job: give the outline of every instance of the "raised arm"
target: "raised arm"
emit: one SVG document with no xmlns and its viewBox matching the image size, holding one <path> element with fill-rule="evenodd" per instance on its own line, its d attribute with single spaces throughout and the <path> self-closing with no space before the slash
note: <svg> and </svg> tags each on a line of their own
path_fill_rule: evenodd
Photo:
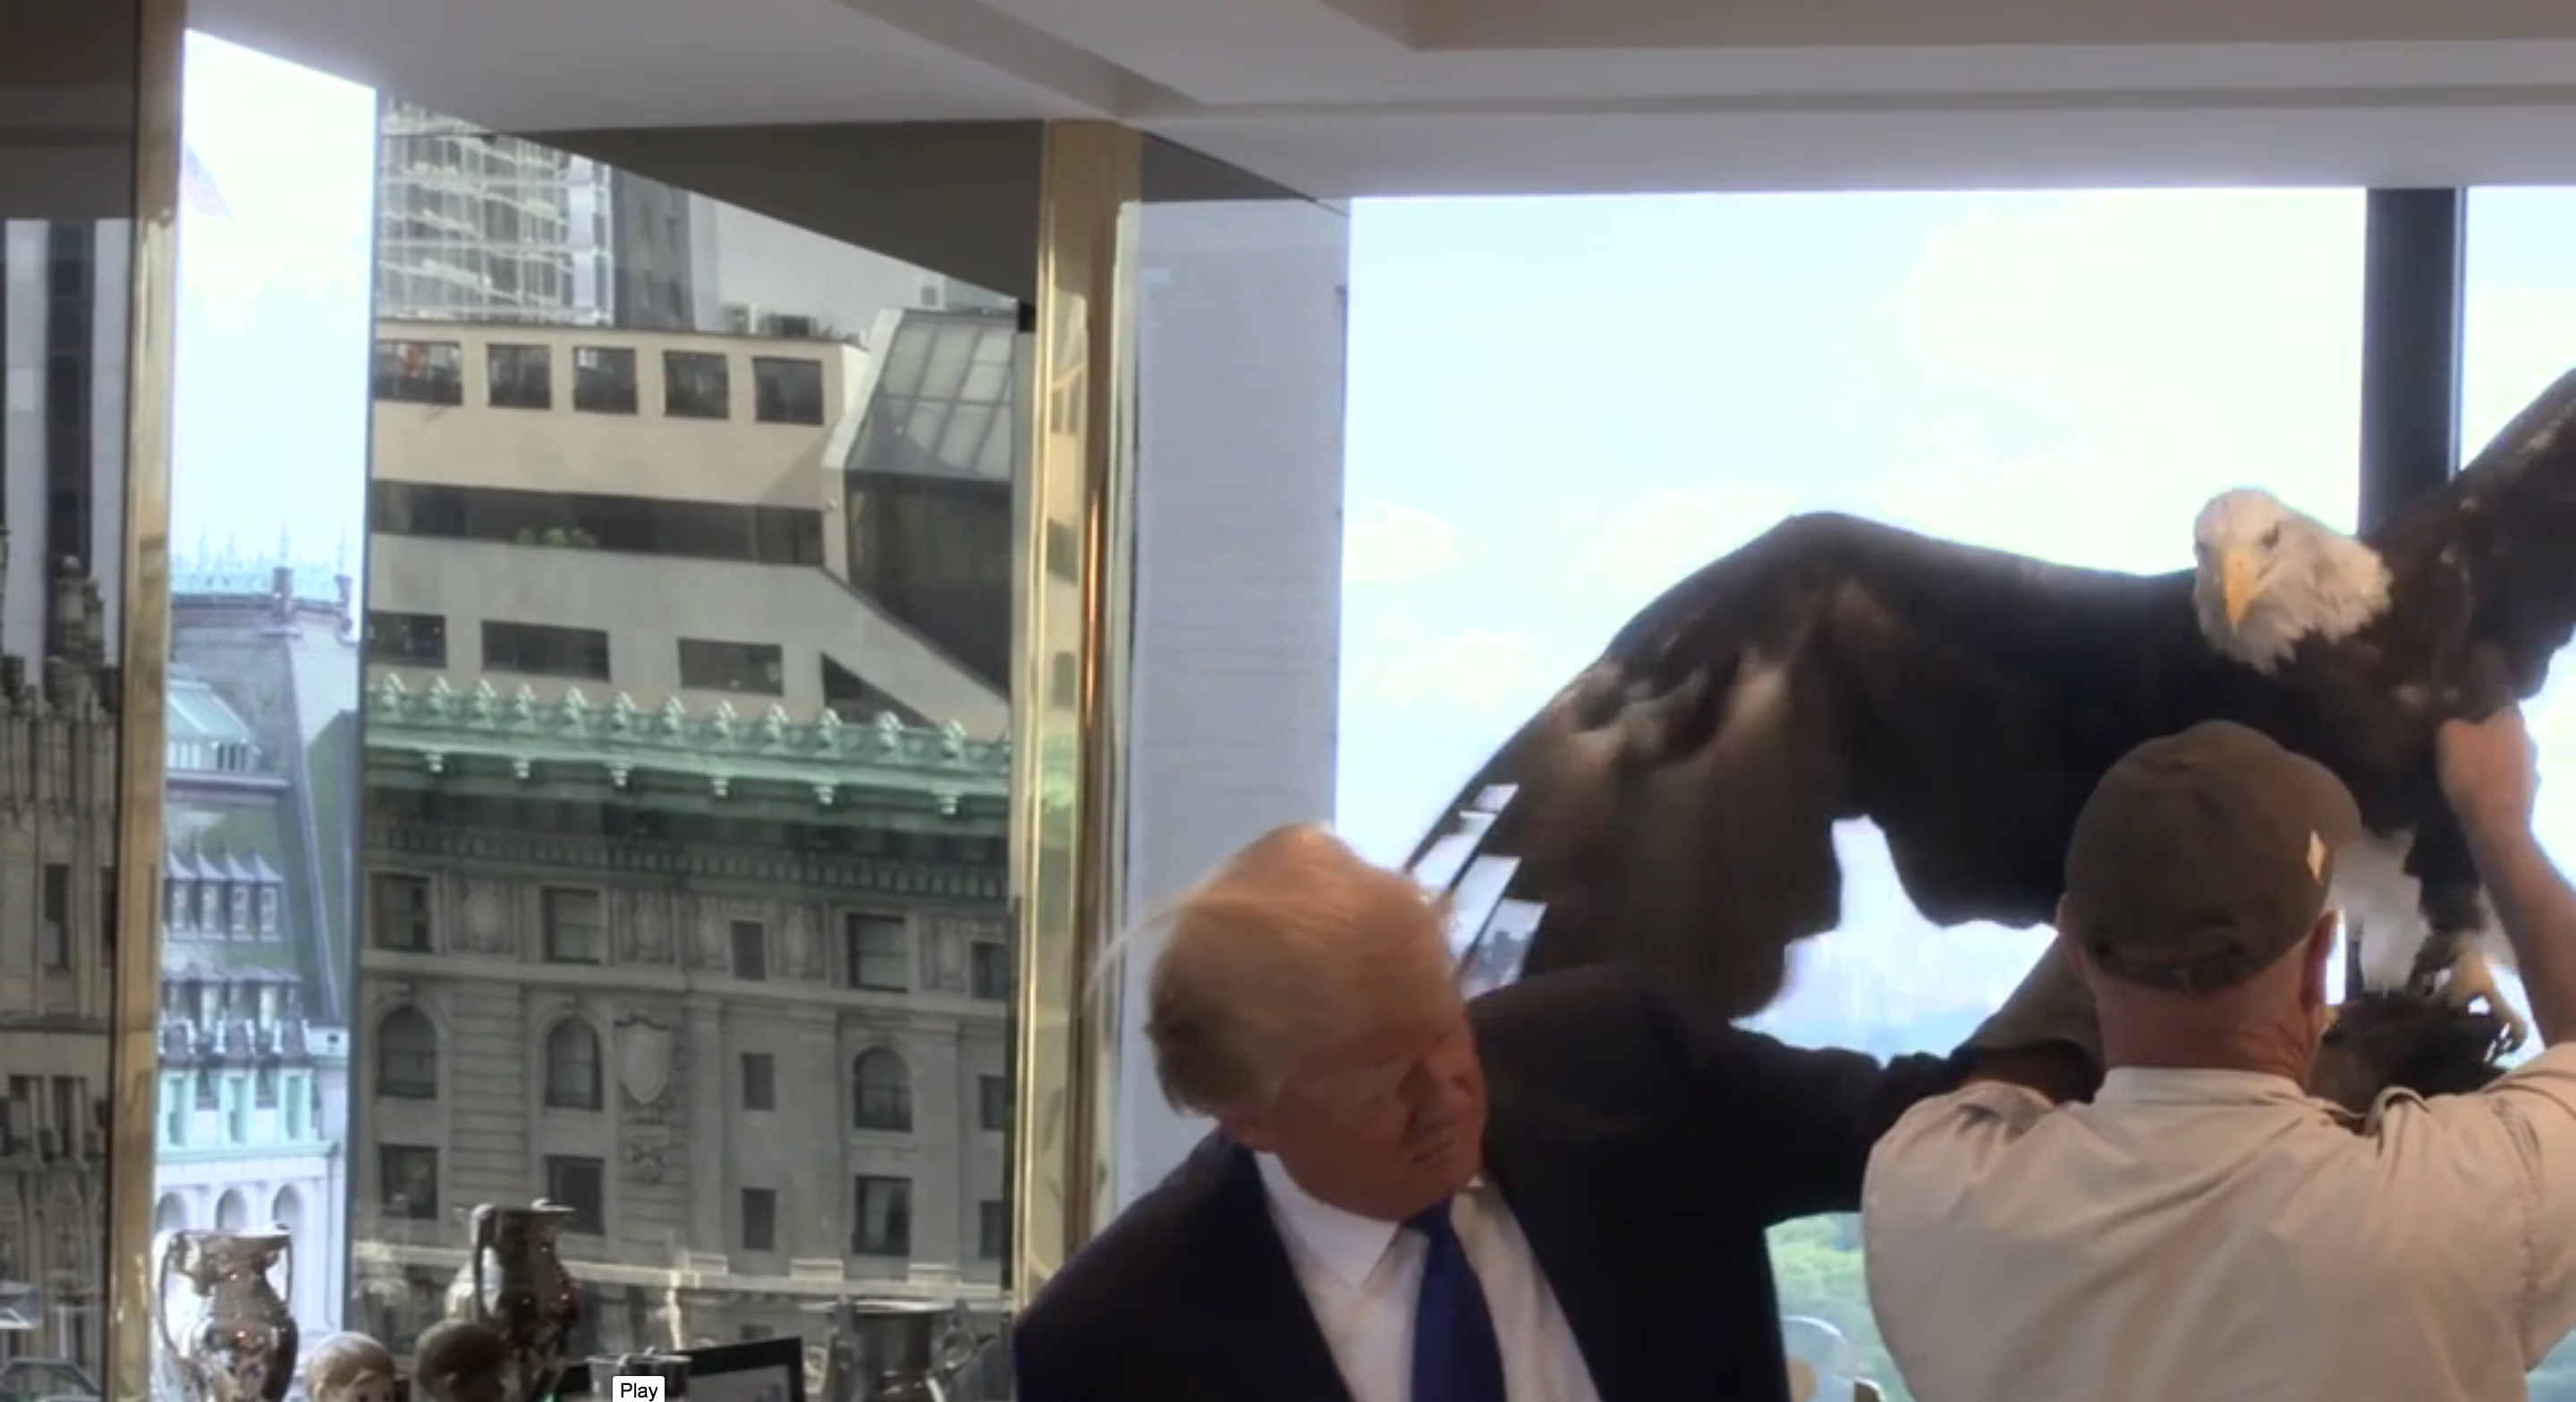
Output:
<svg viewBox="0 0 2576 1402">
<path fill-rule="evenodd" d="M 2458 815 L 2479 872 L 2515 956 L 2534 1023 L 2546 1047 L 2538 1056 L 2476 1095 L 2435 1102 L 2438 1116 L 2488 1145 L 2490 1159 L 2518 1158 L 2519 1202 L 2509 1206 L 2524 1217 L 2521 1321 L 2528 1364 L 2576 1329 L 2576 1045 L 2576 916 L 2576 895 L 2530 829 L 2537 779 L 2531 744 L 2518 711 L 2508 708 L 2478 725 L 2446 724 L 2436 742 L 2444 794 Z"/>
<path fill-rule="evenodd" d="M 2099 1082 L 2097 1036 L 2090 998 L 2053 945 L 1998 1013 L 1952 1055 L 1903 1055 L 1884 1062 L 1853 1050 L 1795 1048 L 1763 1035 L 1662 1010 L 1691 1095 L 1705 1118 L 1711 1146 L 1750 1209 L 1765 1225 L 1818 1213 L 1857 1210 L 1870 1150 L 1912 1105 L 1973 1080 L 2005 1080 L 2026 1086 L 2054 1101 L 2083 1097 Z"/>
</svg>

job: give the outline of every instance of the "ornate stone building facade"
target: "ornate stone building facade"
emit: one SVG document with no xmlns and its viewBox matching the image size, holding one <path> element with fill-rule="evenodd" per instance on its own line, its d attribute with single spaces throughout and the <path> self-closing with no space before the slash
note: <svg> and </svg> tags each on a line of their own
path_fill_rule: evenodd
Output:
<svg viewBox="0 0 2576 1402">
<path fill-rule="evenodd" d="M 166 710 L 159 1110 L 155 1230 L 288 1228 L 296 1237 L 293 1310 L 312 1328 L 340 1319 L 345 1298 L 349 1003 L 354 925 L 351 833 L 361 677 L 352 575 L 344 568 L 205 558 L 173 568 L 172 663 Z"/>
<path fill-rule="evenodd" d="M 365 873 L 355 1251 L 360 1326 L 402 1349 L 439 1314 L 466 1258 L 464 1215 L 476 1203 L 550 1198 L 573 1208 L 565 1255 L 589 1296 L 584 1345 L 619 1349 L 802 1334 L 820 1366 L 821 1308 L 845 1297 L 907 1299 L 998 1313 L 1007 1228 L 1012 968 L 1006 913 L 1007 746 L 947 729 L 734 711 L 529 692 L 414 684 L 379 671 L 366 704 Z"/>
<path fill-rule="evenodd" d="M 119 677 L 109 664 L 105 615 L 99 591 L 70 559 L 48 572 L 43 617 L 52 648 L 40 637 L 0 637 L 0 1247 L 0 1305 L 34 1328 L 5 1340 L 11 1354 L 66 1359 L 101 1377 L 104 1197 L 118 796 Z M 0 579 L 8 578 L 6 532 L 0 532 Z M 43 654 L 33 665 L 21 646 Z"/>
</svg>

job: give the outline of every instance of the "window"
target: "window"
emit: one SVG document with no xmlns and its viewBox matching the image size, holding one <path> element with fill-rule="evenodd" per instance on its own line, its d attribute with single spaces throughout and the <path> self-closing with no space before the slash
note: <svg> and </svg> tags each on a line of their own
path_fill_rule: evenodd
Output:
<svg viewBox="0 0 2576 1402">
<path fill-rule="evenodd" d="M 823 366 L 819 361 L 776 357 L 753 357 L 756 420 L 765 423 L 821 426 L 825 421 Z"/>
<path fill-rule="evenodd" d="M 975 941 L 970 946 L 970 991 L 975 998 L 996 1001 L 1008 1001 L 1013 996 L 1016 972 L 1009 945 L 992 941 Z"/>
<path fill-rule="evenodd" d="M 419 538 L 480 540 L 536 547 L 586 549 L 768 564 L 823 566 L 824 512 L 814 509 L 670 500 L 601 493 L 567 493 L 378 480 L 369 485 L 369 520 L 375 533 Z"/>
<path fill-rule="evenodd" d="M 980 1075 L 978 1079 L 979 1127 L 987 1131 L 1006 1131 L 1012 1127 L 1013 1101 L 1010 1078 L 998 1075 Z"/>
<path fill-rule="evenodd" d="M 1001 1261 L 1007 1258 L 1010 1250 L 1011 1215 L 1006 1201 L 987 1199 L 978 1203 L 978 1259 L 988 1261 Z"/>
<path fill-rule="evenodd" d="M 443 668 L 447 663 L 445 617 L 438 615 L 369 610 L 366 620 L 365 647 L 369 662 L 434 669 Z"/>
<path fill-rule="evenodd" d="M 594 1029 L 583 1021 L 569 1018 L 558 1023 L 547 1035 L 544 1057 L 544 1101 L 547 1108 L 595 1111 L 602 1107 L 603 1093 L 600 1042 Z"/>
<path fill-rule="evenodd" d="M 605 937 L 602 896 L 595 890 L 548 887 L 541 892 L 541 902 L 545 958 L 552 963 L 605 963 Z"/>
<path fill-rule="evenodd" d="M 422 877 L 391 873 L 378 873 L 371 879 L 371 922 L 377 947 L 391 951 L 426 952 L 432 950 L 432 922 L 429 880 Z"/>
<path fill-rule="evenodd" d="M 734 978 L 746 980 L 763 980 L 766 976 L 766 928 L 760 921 L 734 920 L 730 925 L 731 970 Z"/>
<path fill-rule="evenodd" d="M 665 385 L 665 415 L 673 418 L 726 419 L 730 412 L 728 357 L 721 354 L 683 351 L 665 351 L 663 357 Z"/>
<path fill-rule="evenodd" d="M 378 340 L 374 351 L 373 396 L 380 401 L 440 406 L 462 405 L 462 351 L 459 343 L 403 340 Z"/>
<path fill-rule="evenodd" d="M 911 1252 L 911 1183 L 909 1179 L 860 1175 L 854 1179 L 855 1211 L 851 1255 L 908 1258 Z"/>
<path fill-rule="evenodd" d="M 911 941 L 904 917 L 852 912 L 844 916 L 844 926 L 849 986 L 858 989 L 902 992 L 911 987 Z"/>
<path fill-rule="evenodd" d="M 853 1063 L 853 1127 L 873 1131 L 905 1133 L 912 1129 L 912 1092 L 908 1066 L 897 1053 L 884 1047 L 861 1053 Z"/>
<path fill-rule="evenodd" d="M 71 868 L 64 863 L 46 863 L 42 870 L 39 939 L 39 960 L 41 967 L 49 971 L 68 970 L 71 966 Z"/>
<path fill-rule="evenodd" d="M 1478 476 L 1499 495 L 1428 521 L 1413 504 L 1457 499 L 1438 465 L 1367 443 L 1366 415 L 1353 419 L 1337 790 L 1345 837 L 1362 852 L 1399 861 L 1472 771 L 1649 598 L 1794 512 L 1830 506 L 1945 537 L 2082 564 L 2153 572 L 2189 566 L 2191 523 L 2206 498 L 2247 475 L 2329 522 L 2352 523 L 2363 200 L 2355 191 L 2218 192 L 1709 196 L 1506 204 L 1423 201 L 1374 206 L 1365 215 L 1377 279 L 1354 289 L 1351 359 L 1359 364 L 1434 331 L 1459 385 L 1490 385 L 1526 360 L 1509 346 L 1535 304 L 1701 309 L 1636 332 L 1623 355 L 1557 360 L 1535 421 L 1475 437 Z M 1886 1053 L 1953 1046 L 2021 979 L 2050 932 L 1933 927 L 1915 915 L 1873 830 L 1856 822 L 1835 833 L 1843 873 L 1840 929 L 1800 945 L 1791 986 L 1758 1025 L 1792 1042 Z M 1824 1320 L 1849 1341 L 1857 1374 L 1901 1397 L 1871 1316 L 1852 1218 L 1792 1222 L 1773 1232 L 1783 1314 Z M 1707 432 L 1694 454 L 1739 466 L 1715 477 L 1660 462 L 1659 430 L 1601 412 L 1610 403 L 1686 404 Z M 1530 496 L 1573 442 L 1616 443 L 1574 503 Z M 1527 540 L 1582 541 L 1537 590 L 1515 560 Z M 1443 387 L 1404 410 L 1420 425 L 1454 423 L 1472 399 Z M 1465 603 L 1422 611 L 1423 539 L 1443 537 L 1437 592 Z M 1855 383 L 1877 412 L 1783 416 L 1781 406 L 1851 404 Z M 1516 287 L 1512 299 L 1472 301 L 1499 276 Z M 1479 255 L 1472 270 L 1454 259 L 1472 229 Z M 1623 250 L 1616 260 L 1578 255 L 1600 240 Z M 2152 434 L 2135 427 L 2145 403 L 2162 407 Z"/>
<path fill-rule="evenodd" d="M 544 1160 L 545 1196 L 560 1205 L 572 1209 L 563 1229 L 572 1234 L 605 1235 L 605 1165 L 600 1158 L 549 1155 Z"/>
<path fill-rule="evenodd" d="M 775 645 L 681 638 L 677 641 L 681 685 L 685 689 L 719 691 L 773 697 L 783 695 L 783 649 Z"/>
<path fill-rule="evenodd" d="M 635 414 L 639 408 L 637 353 L 630 348 L 582 347 L 574 351 L 573 409 L 580 412 L 622 414 Z"/>
<path fill-rule="evenodd" d="M 435 1148 L 394 1144 L 381 1144 L 378 1153 L 381 1211 L 389 1218 L 418 1221 L 439 1221 L 439 1154 Z"/>
<path fill-rule="evenodd" d="M 604 682 L 610 680 L 610 651 L 606 631 L 538 624 L 488 621 L 482 625 L 483 665 L 487 671 Z"/>
<path fill-rule="evenodd" d="M 744 1188 L 740 1194 L 741 1220 L 740 1246 L 742 1250 L 749 1252 L 773 1252 L 776 1248 L 776 1190 L 764 1188 Z"/>
<path fill-rule="evenodd" d="M 376 1053 L 376 1095 L 387 1098 L 423 1100 L 436 1099 L 438 1092 L 438 1040 L 436 1030 L 425 1015 L 416 1008 L 403 1007 L 386 1015 L 379 1025 Z"/>
<path fill-rule="evenodd" d="M 548 410 L 552 403 L 551 348 L 543 345 L 491 344 L 487 349 L 488 390 L 491 407 Z"/>
<path fill-rule="evenodd" d="M 744 1053 L 740 1059 L 741 1099 L 743 1110 L 766 1112 L 775 1110 L 775 1057 L 768 1053 Z"/>
</svg>

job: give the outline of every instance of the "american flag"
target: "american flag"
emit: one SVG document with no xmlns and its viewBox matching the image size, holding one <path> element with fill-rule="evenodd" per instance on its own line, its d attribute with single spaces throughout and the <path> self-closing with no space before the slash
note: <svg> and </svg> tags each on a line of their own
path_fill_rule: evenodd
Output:
<svg viewBox="0 0 2576 1402">
<path fill-rule="evenodd" d="M 219 188 L 192 146 L 183 143 L 183 166 L 181 174 L 181 193 L 186 206 L 197 214 L 220 220 L 230 220 L 233 214 Z"/>
</svg>

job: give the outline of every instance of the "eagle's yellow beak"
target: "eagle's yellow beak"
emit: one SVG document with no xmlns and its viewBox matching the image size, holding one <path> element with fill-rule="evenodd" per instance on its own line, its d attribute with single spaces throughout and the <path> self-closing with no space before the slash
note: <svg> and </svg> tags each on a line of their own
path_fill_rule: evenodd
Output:
<svg viewBox="0 0 2576 1402">
<path fill-rule="evenodd" d="M 2231 629 L 2238 627 L 2247 611 L 2262 592 L 2251 560 L 2242 550 L 2230 550 L 2223 555 L 2220 562 L 2220 594 L 2225 620 Z"/>
</svg>

